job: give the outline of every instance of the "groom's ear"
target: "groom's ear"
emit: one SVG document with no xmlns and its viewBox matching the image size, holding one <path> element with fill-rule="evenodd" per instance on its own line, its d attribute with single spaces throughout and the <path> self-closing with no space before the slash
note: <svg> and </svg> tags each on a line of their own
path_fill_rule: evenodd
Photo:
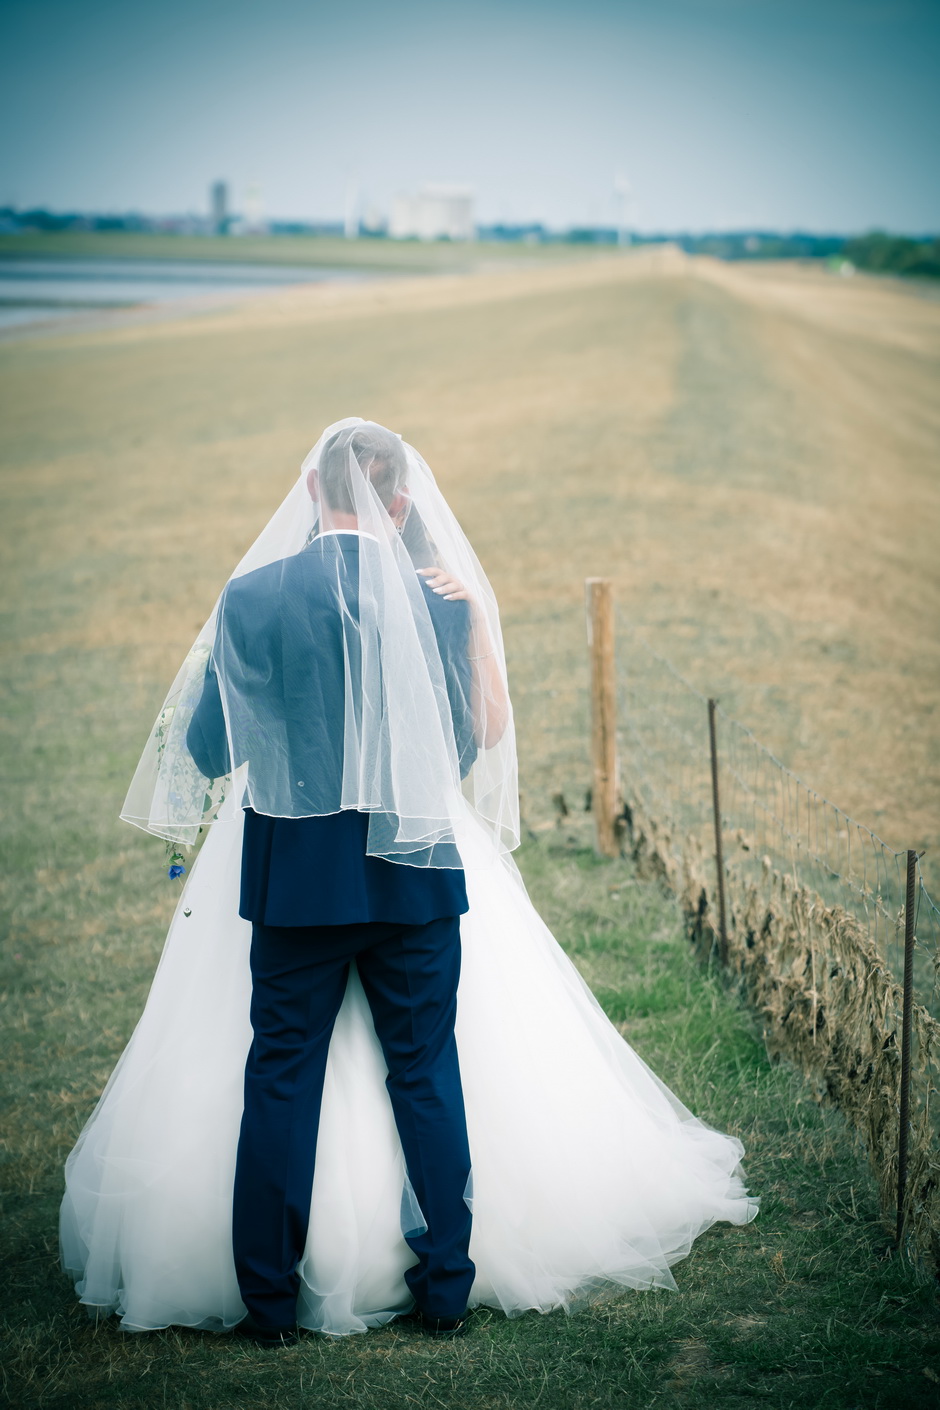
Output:
<svg viewBox="0 0 940 1410">
<path fill-rule="evenodd" d="M 316 466 L 312 466 L 307 475 L 306 480 L 307 489 L 311 499 L 317 504 L 319 501 L 319 483 L 318 470 Z"/>
</svg>

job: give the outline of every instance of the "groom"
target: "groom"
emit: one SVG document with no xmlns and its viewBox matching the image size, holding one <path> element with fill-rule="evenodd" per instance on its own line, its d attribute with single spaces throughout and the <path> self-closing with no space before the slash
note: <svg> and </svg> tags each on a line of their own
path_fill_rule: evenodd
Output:
<svg viewBox="0 0 940 1410">
<path fill-rule="evenodd" d="M 244 1108 L 238 1144 L 233 1205 L 233 1247 L 239 1287 L 248 1315 L 238 1330 L 263 1345 L 289 1345 L 297 1336 L 298 1267 L 306 1243 L 321 1102 L 330 1038 L 345 992 L 351 960 L 356 963 L 388 1069 L 387 1085 L 410 1181 L 426 1227 L 402 1230 L 417 1261 L 404 1275 L 421 1329 L 441 1337 L 461 1334 L 475 1269 L 468 1255 L 471 1219 L 467 1201 L 470 1159 L 454 1029 L 460 961 L 459 916 L 468 909 L 464 875 L 460 868 L 411 867 L 366 854 L 369 815 L 351 810 L 303 818 L 270 817 L 247 809 L 245 814 L 240 915 L 251 922 L 252 1040 L 245 1071 Z M 362 534 L 343 477 L 349 462 L 346 445 L 326 444 L 316 486 L 322 521 L 333 525 L 297 554 L 230 582 L 221 607 L 227 629 L 269 655 L 265 710 L 286 713 L 279 659 L 291 651 L 291 627 L 301 600 L 322 626 L 315 648 L 296 643 L 291 682 L 307 679 L 306 697 L 315 704 L 313 751 L 341 763 L 348 674 L 356 669 L 345 657 L 336 585 L 339 574 L 344 610 L 358 602 L 359 556 L 374 551 L 369 535 Z M 470 769 L 476 749 L 469 709 L 468 602 L 446 601 L 421 580 L 442 660 L 462 773 Z M 197 767 L 211 779 L 231 769 L 217 670 L 212 662 L 186 740 Z M 389 432 L 376 450 L 374 427 L 371 440 L 351 441 L 359 465 L 394 521 L 405 512 L 405 456 L 400 440 Z"/>
</svg>

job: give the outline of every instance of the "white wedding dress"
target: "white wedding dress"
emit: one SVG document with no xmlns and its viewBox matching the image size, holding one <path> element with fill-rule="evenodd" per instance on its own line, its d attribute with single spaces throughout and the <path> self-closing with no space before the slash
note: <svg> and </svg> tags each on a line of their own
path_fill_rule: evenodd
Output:
<svg viewBox="0 0 940 1410">
<path fill-rule="evenodd" d="M 757 1213 L 738 1170 L 743 1146 L 693 1117 L 620 1036 L 536 913 L 510 858 L 494 864 L 476 823 L 460 839 L 471 909 L 462 919 L 463 955 L 457 1033 L 473 1167 L 471 1255 L 478 1269 L 470 1301 L 515 1315 L 532 1308 L 545 1311 L 631 1288 L 676 1287 L 669 1269 L 715 1220 L 743 1224 Z M 61 1222 L 62 1260 L 83 1302 L 102 1316 L 115 1311 L 129 1332 L 178 1325 L 222 1331 L 244 1316 L 233 1265 L 230 1231 L 233 1176 L 250 1027 L 249 923 L 237 917 L 242 823 L 214 824 L 183 891 L 142 1018 L 67 1163 Z M 404 1163 L 384 1083 L 384 1062 L 354 970 L 330 1048 L 299 1307 L 300 1325 L 345 1335 L 382 1324 L 411 1305 L 402 1274 L 415 1260 L 400 1231 L 415 1226 L 415 1214 L 403 1209 Z"/>
</svg>

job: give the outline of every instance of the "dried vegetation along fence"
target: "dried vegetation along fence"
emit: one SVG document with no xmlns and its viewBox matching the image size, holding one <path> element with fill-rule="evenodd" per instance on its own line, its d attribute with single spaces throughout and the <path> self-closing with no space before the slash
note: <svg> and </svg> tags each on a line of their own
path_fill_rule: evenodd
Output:
<svg viewBox="0 0 940 1410">
<path fill-rule="evenodd" d="M 896 1220 L 896 1244 L 940 1270 L 940 1020 L 940 912 L 925 888 L 915 852 L 897 852 L 802 782 L 746 729 L 701 694 L 622 620 L 615 623 L 609 582 L 588 580 L 588 627 L 591 661 L 590 709 L 585 711 L 564 683 L 537 728 L 587 732 L 591 744 L 592 788 L 597 844 L 601 853 L 629 852 L 643 872 L 661 877 L 675 891 L 683 907 L 691 939 L 703 960 L 724 965 L 761 1021 L 768 1050 L 795 1063 L 820 1094 L 838 1105 L 863 1143 L 877 1177 L 886 1214 Z M 559 623 L 557 640 L 574 644 Z M 565 761 L 570 789 L 574 776 L 570 759 Z"/>
</svg>

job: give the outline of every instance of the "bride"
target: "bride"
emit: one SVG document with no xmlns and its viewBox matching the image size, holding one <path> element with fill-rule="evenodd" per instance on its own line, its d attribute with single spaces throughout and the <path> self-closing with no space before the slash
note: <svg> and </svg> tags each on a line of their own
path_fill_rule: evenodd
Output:
<svg viewBox="0 0 940 1410">
<path fill-rule="evenodd" d="M 334 929 L 337 888 L 356 894 L 348 932 L 367 919 L 361 897 L 388 873 L 460 899 L 456 1045 L 473 1170 L 459 1193 L 472 1218 L 466 1279 L 470 1302 L 517 1313 L 566 1308 L 629 1288 L 676 1288 L 670 1269 L 715 1220 L 745 1224 L 757 1211 L 741 1180 L 742 1144 L 698 1121 L 622 1039 L 536 913 L 510 854 L 518 839 L 515 749 L 496 601 L 479 564 L 420 455 L 383 428 L 352 418 L 329 427 L 306 459 L 298 482 L 234 573 L 174 682 L 135 775 L 122 816 L 180 847 L 206 837 L 183 888 L 143 1015 L 68 1160 L 60 1223 L 62 1263 L 93 1316 L 119 1315 L 123 1330 L 139 1331 L 177 1325 L 224 1332 L 246 1321 L 245 1254 L 237 1266 L 232 1233 L 256 1217 L 259 1185 L 245 1175 L 251 1061 L 257 1062 L 257 1011 L 252 1005 L 253 931 L 299 923 L 271 913 L 271 890 L 258 903 L 250 848 L 289 819 L 315 826 L 361 822 L 364 857 L 353 881 L 327 864 L 302 875 L 306 898 Z M 298 1325 L 336 1335 L 365 1331 L 419 1307 L 435 1330 L 420 1273 L 431 1238 L 433 1196 L 395 1122 L 402 1112 L 365 954 L 343 970 L 335 1023 L 324 1044 L 325 1071 L 318 1127 L 313 1106 L 308 1221 L 290 1269 Z M 286 642 L 327 631 L 290 586 L 316 553 L 340 612 L 330 618 L 339 670 L 342 759 L 326 758 L 308 695 L 291 677 Z M 270 625 L 235 610 L 273 572 L 278 574 L 281 701 L 276 720 L 270 712 Z M 384 491 L 373 470 L 378 461 L 401 466 Z M 347 569 L 352 534 L 360 541 L 354 590 Z M 325 482 L 334 463 L 346 477 L 340 493 Z M 372 446 L 373 468 L 361 474 L 363 444 Z M 214 744 L 206 720 L 212 707 L 219 726 Z M 461 1329 L 444 1311 L 438 1330 Z M 177 851 L 170 874 L 186 869 Z M 451 637 L 463 644 L 449 663 Z"/>
</svg>

